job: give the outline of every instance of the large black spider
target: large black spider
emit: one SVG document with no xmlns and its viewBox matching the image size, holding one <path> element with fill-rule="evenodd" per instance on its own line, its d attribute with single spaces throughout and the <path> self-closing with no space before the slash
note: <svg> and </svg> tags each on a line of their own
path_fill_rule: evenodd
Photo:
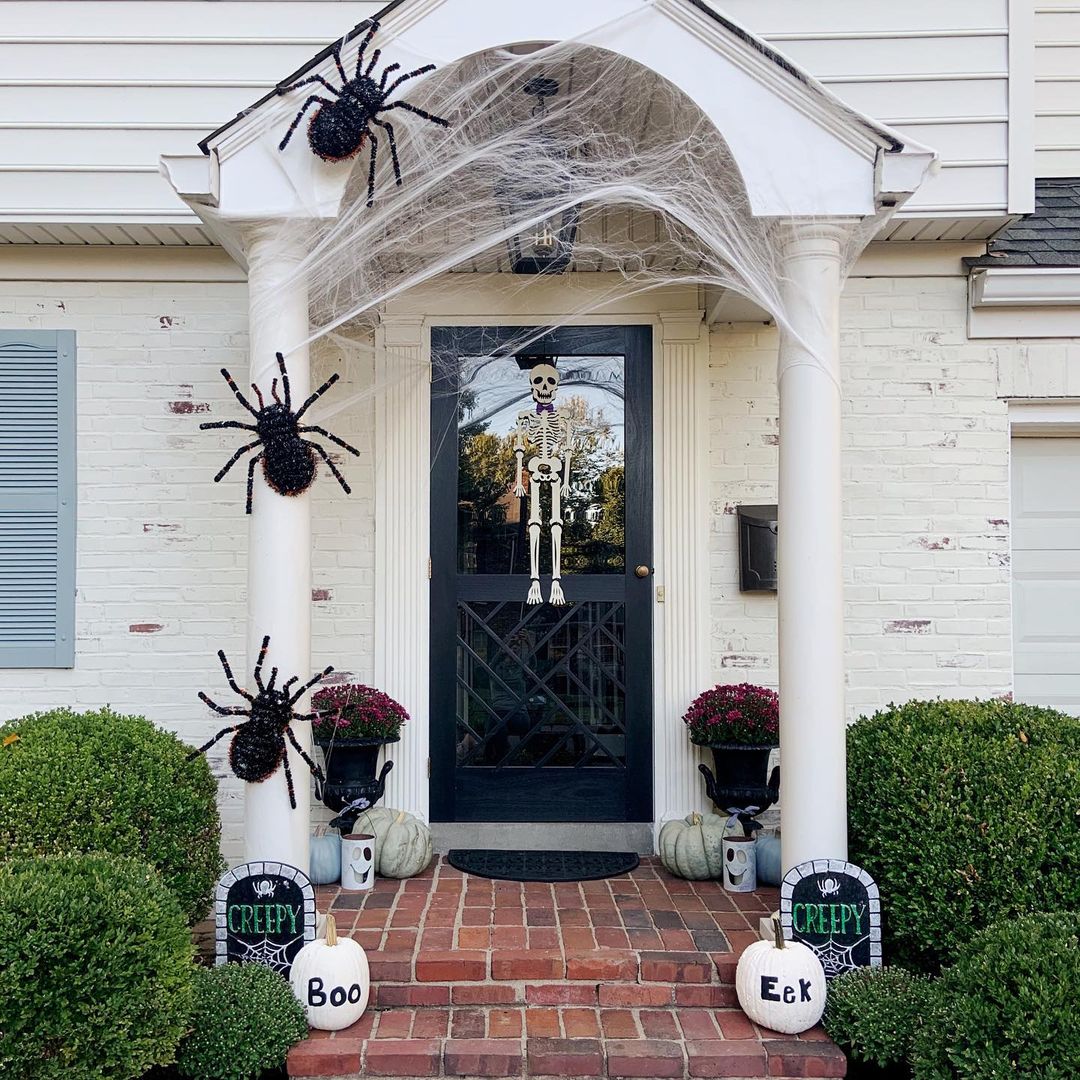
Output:
<svg viewBox="0 0 1080 1080">
<path fill-rule="evenodd" d="M 335 96 L 332 100 L 314 93 L 304 102 L 279 145 L 279 150 L 284 150 L 308 108 L 316 103 L 320 106 L 311 117 L 308 132 L 309 146 L 317 156 L 329 163 L 354 157 L 362 148 L 366 139 L 371 140 L 367 206 L 373 205 L 378 141 L 371 125 L 379 126 L 387 132 L 397 186 L 403 183 L 393 126 L 387 121 L 378 119 L 378 114 L 401 108 L 443 127 L 450 127 L 449 122 L 405 101 L 385 102 L 403 82 L 433 70 L 435 65 L 429 64 L 397 77 L 390 86 L 386 85 L 388 77 L 402 65 L 393 62 L 384 69 L 377 84 L 372 75 L 382 51 L 375 49 L 365 69 L 363 65 L 366 50 L 379 28 L 379 23 L 372 22 L 358 52 L 355 76 L 351 80 L 342 64 L 339 43 L 334 44 L 331 52 L 342 81 L 342 87 L 335 87 L 320 75 L 312 75 L 289 86 L 277 87 L 276 93 L 283 96 L 305 85 L 318 83 Z"/>
<path fill-rule="evenodd" d="M 283 765 L 292 809 L 296 808 L 295 792 L 285 741 L 286 737 L 307 764 L 319 783 L 326 782 L 322 770 L 298 743 L 290 727 L 291 720 L 310 720 L 313 714 L 296 714 L 293 708 L 302 695 L 322 678 L 334 670 L 328 667 L 290 695 L 290 687 L 300 679 L 294 675 L 279 688 L 275 688 L 279 668 L 272 668 L 269 681 L 263 684 L 262 670 L 270 640 L 269 634 L 263 640 L 254 673 L 258 693 L 254 696 L 237 684 L 223 649 L 218 655 L 230 687 L 249 703 L 249 707 L 221 707 L 200 691 L 198 697 L 218 714 L 225 716 L 247 716 L 248 720 L 223 729 L 202 746 L 188 754 L 189 761 L 204 753 L 227 734 L 235 733 L 229 749 L 229 762 L 234 775 L 247 782 L 263 782 Z"/>
<path fill-rule="evenodd" d="M 253 486 L 255 465 L 262 460 L 264 476 L 269 486 L 282 495 L 297 495 L 308 489 L 316 474 L 315 451 L 322 457 L 345 492 L 350 493 L 351 489 L 326 452 L 318 443 L 299 437 L 307 433 L 318 433 L 358 457 L 359 451 L 320 426 L 298 424 L 301 417 L 339 378 L 337 372 L 312 394 L 296 412 L 292 411 L 290 385 L 282 353 L 278 352 L 277 357 L 285 399 L 283 403 L 278 396 L 276 377 L 272 384 L 273 404 L 266 405 L 258 385 L 251 385 L 261 406 L 257 411 L 242 394 L 227 369 L 222 368 L 221 373 L 239 401 L 255 418 L 255 425 L 231 421 L 204 422 L 199 429 L 235 428 L 255 432 L 259 438 L 239 449 L 213 479 L 218 483 L 243 454 L 262 445 L 262 451 L 250 460 L 248 471 L 246 513 L 252 513 Z"/>
</svg>

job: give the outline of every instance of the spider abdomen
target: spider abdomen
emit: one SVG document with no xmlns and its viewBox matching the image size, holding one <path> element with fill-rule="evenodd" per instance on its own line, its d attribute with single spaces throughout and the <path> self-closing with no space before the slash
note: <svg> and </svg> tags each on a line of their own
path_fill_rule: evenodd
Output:
<svg viewBox="0 0 1080 1080">
<path fill-rule="evenodd" d="M 290 496 L 302 493 L 311 485 L 316 473 L 316 461 L 314 452 L 310 446 L 298 438 L 284 439 L 265 443 L 263 462 L 264 477 L 271 488 L 281 495 Z"/>
<path fill-rule="evenodd" d="M 275 773 L 281 764 L 286 752 L 284 740 L 280 732 L 240 729 L 233 738 L 229 751 L 229 760 L 232 770 L 237 777 L 247 782 L 257 783 L 265 780 Z"/>
<path fill-rule="evenodd" d="M 345 160 L 355 156 L 362 148 L 366 139 L 368 119 L 356 105 L 345 97 L 327 105 L 322 106 L 313 115 L 308 129 L 309 143 L 314 153 L 323 160 L 330 162 Z"/>
</svg>

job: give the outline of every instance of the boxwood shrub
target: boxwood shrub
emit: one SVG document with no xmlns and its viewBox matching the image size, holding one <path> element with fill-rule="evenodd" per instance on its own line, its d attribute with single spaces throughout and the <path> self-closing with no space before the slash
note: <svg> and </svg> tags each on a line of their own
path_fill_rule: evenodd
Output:
<svg viewBox="0 0 1080 1080">
<path fill-rule="evenodd" d="M 860 968 L 836 977 L 829 983 L 824 1020 L 825 1029 L 855 1064 L 877 1066 L 882 1075 L 897 1076 L 909 1075 L 908 1065 L 913 1039 L 922 1022 L 929 998 L 931 983 L 926 976 L 914 975 L 902 968 L 887 966 L 878 968 Z"/>
<path fill-rule="evenodd" d="M 196 971 L 190 1034 L 181 1042 L 177 1055 L 177 1073 L 193 1080 L 246 1080 L 284 1064 L 289 1048 L 308 1034 L 305 1011 L 284 978 L 270 968 L 257 964 L 230 964 Z"/>
<path fill-rule="evenodd" d="M 93 853 L 10 860 L 0 866 L 0 1075 L 26 1080 L 126 1080 L 140 1076 L 153 1065 L 170 1062 L 187 1024 L 191 1005 L 193 968 L 191 936 L 176 898 L 149 865 L 135 859 Z"/>
<path fill-rule="evenodd" d="M 935 972 L 978 930 L 1003 917 L 1033 912 L 1080 909 L 1080 835 L 1076 815 L 1080 800 L 1080 720 L 1050 709 L 996 700 L 909 702 L 859 720 L 847 730 L 850 857 L 875 877 L 881 891 L 885 959 L 916 970 Z"/>
<path fill-rule="evenodd" d="M 137 854 L 158 868 L 167 886 L 174 891 L 189 922 L 196 922 L 207 913 L 214 886 L 224 867 L 219 851 L 220 825 L 216 804 L 216 784 L 203 757 L 187 763 L 188 748 L 175 736 L 156 727 L 144 717 L 118 715 L 107 708 L 79 714 L 63 709 L 31 715 L 0 726 L 0 859 L 64 852 L 104 851 L 122 855 Z"/>
<path fill-rule="evenodd" d="M 1077 996 L 1080 992 L 1080 912 L 1028 916 L 1002 921 L 976 935 L 960 951 L 958 959 L 935 984 L 930 1013 L 914 1039 L 913 1069 L 916 1080 L 1073 1080 L 1080 1076 L 1080 1026 L 1077 1022 Z"/>
</svg>

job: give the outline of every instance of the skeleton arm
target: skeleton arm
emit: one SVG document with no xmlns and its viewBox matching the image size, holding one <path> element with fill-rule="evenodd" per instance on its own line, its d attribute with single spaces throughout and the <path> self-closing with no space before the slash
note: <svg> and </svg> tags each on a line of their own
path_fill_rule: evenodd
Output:
<svg viewBox="0 0 1080 1080">
<path fill-rule="evenodd" d="M 523 462 L 525 450 L 526 421 L 524 416 L 519 414 L 516 430 L 514 445 L 514 451 L 516 459 L 515 485 L 513 491 L 514 497 L 524 497 L 526 493 L 523 483 Z"/>
<path fill-rule="evenodd" d="M 573 455 L 574 445 L 574 434 L 572 421 L 568 418 L 564 418 L 562 434 L 563 460 L 563 468 L 561 480 L 562 489 L 566 497 L 569 497 L 570 491 L 571 460 Z"/>
</svg>

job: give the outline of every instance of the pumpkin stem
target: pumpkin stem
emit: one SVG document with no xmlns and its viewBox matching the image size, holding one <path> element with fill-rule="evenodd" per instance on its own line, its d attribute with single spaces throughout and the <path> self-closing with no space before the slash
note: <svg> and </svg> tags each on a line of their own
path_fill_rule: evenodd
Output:
<svg viewBox="0 0 1080 1080">
<path fill-rule="evenodd" d="M 690 816 L 690 824 L 693 826 L 697 826 L 701 824 L 702 818 L 700 814 L 696 812 L 692 812 Z"/>
<path fill-rule="evenodd" d="M 775 947 L 782 950 L 786 948 L 786 944 L 780 920 L 773 916 L 772 921 L 775 943 Z"/>
<path fill-rule="evenodd" d="M 326 942 L 327 946 L 336 946 L 337 942 L 336 921 L 332 914 L 326 915 Z"/>
<path fill-rule="evenodd" d="M 406 816 L 406 812 L 404 810 L 400 810 L 396 819 L 395 820 L 395 824 L 400 824 L 404 820 Z"/>
</svg>

